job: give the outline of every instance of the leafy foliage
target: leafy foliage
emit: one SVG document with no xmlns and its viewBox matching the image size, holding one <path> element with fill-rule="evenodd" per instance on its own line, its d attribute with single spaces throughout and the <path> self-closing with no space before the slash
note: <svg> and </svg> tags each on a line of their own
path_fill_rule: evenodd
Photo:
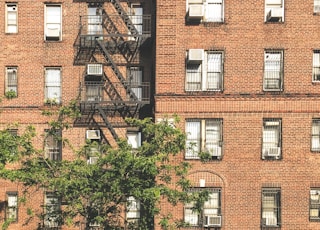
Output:
<svg viewBox="0 0 320 230">
<path fill-rule="evenodd" d="M 79 149 L 75 149 L 69 141 L 65 139 L 58 140 L 71 147 L 74 151 L 74 158 L 71 162 L 66 160 L 55 161 L 45 158 L 43 152 L 34 148 L 31 141 L 36 135 L 35 130 L 32 126 L 28 127 L 23 134 L 16 136 L 12 135 L 6 130 L 0 131 L 0 177 L 9 180 L 22 183 L 28 192 L 28 188 L 40 187 L 47 191 L 54 191 L 64 207 L 54 215 L 59 215 L 56 219 L 62 224 L 76 224 L 80 217 L 86 220 L 86 229 L 91 223 L 99 224 L 102 229 L 123 229 L 123 225 L 130 226 L 125 229 L 153 229 L 154 221 L 154 216 L 159 214 L 159 202 L 163 197 L 175 206 L 178 202 L 188 201 L 192 198 L 186 192 L 191 183 L 185 178 L 191 166 L 185 162 L 178 163 L 171 160 L 185 148 L 185 134 L 179 129 L 174 127 L 165 120 L 156 124 L 149 118 L 142 120 L 128 119 L 127 123 L 141 130 L 144 141 L 139 149 L 134 149 L 124 140 L 120 140 L 116 149 L 107 145 L 88 142 Z M 79 115 L 76 102 L 72 101 L 69 105 L 54 111 L 44 111 L 43 115 L 56 118 L 48 122 L 50 128 L 48 134 L 55 135 L 57 130 L 65 130 L 71 128 L 71 121 Z M 134 197 L 141 202 L 141 216 L 138 223 L 127 223 L 124 217 L 128 197 Z M 87 160 L 91 153 L 87 150 L 93 149 L 100 149 L 94 153 L 98 160 L 93 164 L 88 164 Z M 170 216 L 166 216 L 160 223 L 164 229 L 168 229 Z M 20 168 L 9 168 L 4 166 L 16 162 L 20 164 Z M 175 226 L 186 226 L 180 219 Z M 32 210 L 27 210 L 34 215 Z M 204 200 L 202 195 L 200 201 Z M 39 217 L 45 218 L 43 214 Z"/>
</svg>

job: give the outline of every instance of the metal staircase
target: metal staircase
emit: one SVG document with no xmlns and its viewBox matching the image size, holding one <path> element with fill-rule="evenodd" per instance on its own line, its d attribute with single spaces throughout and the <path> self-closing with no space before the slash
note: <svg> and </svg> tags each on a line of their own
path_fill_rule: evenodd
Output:
<svg viewBox="0 0 320 230">
<path fill-rule="evenodd" d="M 124 10 L 119 0 L 107 0 L 103 1 L 83 0 L 74 0 L 74 2 L 83 2 L 100 3 L 104 2 L 111 3 L 110 7 L 114 7 L 113 12 L 117 12 L 117 15 L 110 14 L 102 7 L 101 11 L 102 15 L 97 15 L 101 21 L 102 32 L 95 34 L 89 33 L 89 17 L 84 16 L 80 16 L 80 22 L 79 33 L 74 44 L 75 50 L 74 65 L 85 65 L 93 63 L 99 63 L 103 65 L 103 74 L 88 80 L 87 72 L 84 76 L 84 83 L 80 89 L 79 106 L 80 104 L 81 117 L 75 121 L 75 125 L 84 126 L 106 127 L 115 140 L 119 139 L 118 127 L 126 127 L 125 117 L 138 117 L 140 109 L 145 105 L 150 103 L 150 86 L 147 82 L 133 87 L 130 81 L 125 76 L 123 68 L 119 68 L 120 65 L 130 67 L 133 62 L 137 63 L 136 57 L 139 53 L 140 47 L 145 40 L 151 36 L 151 31 L 146 31 L 146 33 L 139 32 L 131 20 L 131 16 Z M 150 28 L 150 15 L 143 15 L 143 23 L 147 24 L 144 28 Z M 86 94 L 90 91 L 98 94 L 97 96 L 89 100 Z M 105 96 L 100 95 L 100 87 L 102 94 Z M 96 86 L 96 91 L 92 89 Z M 137 96 L 138 89 L 140 94 Z"/>
</svg>

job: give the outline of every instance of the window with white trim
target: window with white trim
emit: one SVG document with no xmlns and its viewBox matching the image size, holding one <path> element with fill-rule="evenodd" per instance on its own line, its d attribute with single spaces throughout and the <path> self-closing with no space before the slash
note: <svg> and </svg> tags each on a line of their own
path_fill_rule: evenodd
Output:
<svg viewBox="0 0 320 230">
<path fill-rule="evenodd" d="M 284 0 L 265 0 L 265 22 L 284 22 Z"/>
<path fill-rule="evenodd" d="M 103 19 L 102 12 L 102 5 L 94 3 L 89 3 L 88 6 L 88 25 L 87 29 L 88 35 L 103 35 L 103 28 L 102 23 Z M 95 38 L 102 39 L 102 37 L 93 37 Z"/>
<path fill-rule="evenodd" d="M 314 0 L 314 13 L 320 13 L 320 0 Z"/>
<path fill-rule="evenodd" d="M 204 21 L 209 22 L 223 22 L 224 20 L 224 0 L 207 0 L 205 4 L 205 17 Z"/>
<path fill-rule="evenodd" d="M 281 119 L 264 119 L 263 122 L 263 128 L 262 147 L 262 159 L 281 159 Z"/>
<path fill-rule="evenodd" d="M 47 103 L 60 104 L 61 102 L 61 68 L 55 67 L 49 67 L 45 68 L 45 102 Z"/>
<path fill-rule="evenodd" d="M 313 62 L 312 66 L 313 64 L 312 73 L 312 81 L 315 82 L 319 82 L 320 80 L 320 50 L 314 50 L 313 53 Z"/>
<path fill-rule="evenodd" d="M 5 20 L 6 18 L 5 23 L 6 23 L 5 30 L 6 33 L 17 33 L 18 31 L 18 8 L 16 3 L 6 3 Z"/>
<path fill-rule="evenodd" d="M 222 119 L 187 119 L 186 122 L 186 135 L 187 133 L 186 146 L 185 159 L 199 159 L 199 152 L 208 152 L 212 157 L 212 159 L 222 159 Z"/>
<path fill-rule="evenodd" d="M 45 7 L 45 27 L 44 32 L 45 40 L 48 41 L 60 41 L 62 36 L 62 14 L 61 5 L 46 4 Z"/>
<path fill-rule="evenodd" d="M 282 91 L 283 89 L 283 50 L 266 50 L 264 54 L 264 69 L 263 90 L 265 91 Z"/>
<path fill-rule="evenodd" d="M 9 220 L 14 222 L 18 221 L 18 193 L 16 192 L 7 192 L 6 195 L 6 204 L 7 202 L 6 211 L 6 217 L 5 215 L 6 220 Z"/>
<path fill-rule="evenodd" d="M 318 118 L 316 119 L 312 119 L 312 126 L 311 143 L 311 151 L 320 151 L 320 119 Z"/>
<path fill-rule="evenodd" d="M 261 210 L 261 223 L 262 227 L 280 227 L 281 221 L 281 199 L 280 201 L 281 196 L 281 192 L 280 188 L 264 188 L 262 189 Z"/>
<path fill-rule="evenodd" d="M 309 213 L 309 220 L 312 221 L 320 221 L 320 188 L 311 188 L 310 191 L 310 196 Z"/>
<path fill-rule="evenodd" d="M 135 95 L 140 102 L 143 98 L 143 89 L 142 85 L 143 75 L 143 68 L 139 66 L 132 66 L 128 68 L 128 74 L 130 85 L 132 91 Z"/>
<path fill-rule="evenodd" d="M 136 149 L 140 147 L 141 145 L 141 132 L 135 131 L 127 131 L 127 140 L 128 144 L 132 146 L 133 149 Z"/>
<path fill-rule="evenodd" d="M 184 209 L 184 221 L 191 226 L 212 227 L 221 227 L 222 223 L 221 208 L 221 188 L 192 188 L 189 193 L 196 192 L 200 192 L 203 190 L 208 190 L 208 200 L 206 200 L 200 210 L 195 210 L 195 201 L 185 204 Z"/>
<path fill-rule="evenodd" d="M 201 49 L 190 49 L 187 56 L 186 71 L 186 82 L 185 91 L 223 91 L 223 51 L 205 51 Z"/>
<path fill-rule="evenodd" d="M 52 131 L 53 130 L 46 130 L 45 133 L 45 142 L 44 149 L 45 157 L 48 159 L 52 160 L 57 161 L 61 160 L 62 156 L 61 134 L 61 132 L 60 130 L 53 131 L 53 134 Z"/>
<path fill-rule="evenodd" d="M 224 22 L 224 0 L 205 0 L 207 1 L 199 0 L 188 0 L 187 5 L 187 19 L 188 21 L 205 22 L 216 22 L 220 23 Z"/>
<path fill-rule="evenodd" d="M 44 226 L 47 228 L 55 228 L 59 227 L 60 223 L 60 214 L 61 206 L 59 197 L 53 192 L 46 192 L 45 194 L 44 209 L 45 207 Z"/>
<path fill-rule="evenodd" d="M 126 220 L 129 222 L 134 222 L 140 219 L 140 215 L 141 205 L 139 200 L 132 196 L 131 196 L 127 198 L 126 215 Z"/>
<path fill-rule="evenodd" d="M 6 67 L 6 71 L 5 88 L 5 92 L 14 92 L 16 95 L 17 97 L 18 89 L 18 78 L 17 74 L 18 68 L 16 67 Z"/>
</svg>

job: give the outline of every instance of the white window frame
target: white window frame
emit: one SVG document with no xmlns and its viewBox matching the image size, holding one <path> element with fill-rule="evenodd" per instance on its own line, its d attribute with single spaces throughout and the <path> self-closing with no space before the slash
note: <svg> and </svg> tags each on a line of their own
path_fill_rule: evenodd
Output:
<svg viewBox="0 0 320 230">
<path fill-rule="evenodd" d="M 264 55 L 264 69 L 263 86 L 263 90 L 266 91 L 283 91 L 284 73 L 284 66 L 283 59 L 284 53 L 283 55 L 283 50 L 265 50 Z"/>
<path fill-rule="evenodd" d="M 223 23 L 224 21 L 224 0 L 208 0 L 204 3 L 205 7 L 205 16 L 204 21 L 207 22 L 216 22 Z M 214 14 L 219 11 L 220 11 L 219 15 L 217 16 Z"/>
<path fill-rule="evenodd" d="M 44 13 L 45 17 L 44 22 L 45 20 L 44 29 L 44 40 L 47 41 L 61 41 L 62 39 L 62 5 L 60 4 L 46 4 Z M 54 12 L 51 10 L 55 10 Z"/>
<path fill-rule="evenodd" d="M 224 51 L 205 51 L 204 56 L 204 60 L 197 63 L 189 62 L 187 59 L 186 68 L 186 78 L 185 89 L 187 92 L 192 91 L 215 91 L 219 92 L 223 91 L 224 71 Z M 212 80 L 210 83 L 210 77 L 211 76 Z"/>
<path fill-rule="evenodd" d="M 318 118 L 314 118 L 316 119 L 312 119 L 312 123 L 311 138 L 311 151 L 316 152 L 320 152 L 320 119 Z"/>
<path fill-rule="evenodd" d="M 275 22 L 279 23 L 280 22 L 284 22 L 284 0 L 265 0 L 265 6 L 264 21 L 266 22 Z M 268 15 L 273 15 L 280 16 L 280 18 L 276 17 L 271 18 L 269 21 L 268 20 Z"/>
<path fill-rule="evenodd" d="M 311 188 L 310 191 L 310 195 L 309 212 L 309 220 L 312 221 L 320 221 L 320 188 Z"/>
<path fill-rule="evenodd" d="M 126 213 L 126 220 L 130 222 L 132 221 L 136 221 L 136 220 L 140 219 L 141 213 L 141 204 L 140 200 L 134 197 L 135 196 L 131 196 L 127 198 Z"/>
<path fill-rule="evenodd" d="M 48 228 L 55 228 L 59 227 L 59 223 L 57 214 L 54 213 L 59 212 L 60 212 L 61 206 L 60 200 L 58 196 L 53 192 L 45 192 L 44 203 L 45 214 L 44 217 L 44 226 Z"/>
<path fill-rule="evenodd" d="M 6 71 L 5 88 L 5 92 L 9 92 L 12 91 L 16 93 L 16 97 L 18 94 L 18 68 L 16 67 L 6 67 L 5 71 Z"/>
<path fill-rule="evenodd" d="M 314 13 L 320 13 L 320 0 L 314 0 Z"/>
<path fill-rule="evenodd" d="M 195 212 L 193 209 L 195 206 L 195 202 L 186 203 L 184 206 L 184 222 L 188 223 L 191 226 L 203 226 L 205 225 L 204 220 L 205 222 L 206 216 L 213 216 L 218 217 L 222 215 L 221 208 L 222 207 L 221 203 L 221 188 L 191 188 L 189 192 L 191 193 L 194 192 L 200 192 L 203 190 L 207 190 L 209 191 L 209 195 L 208 200 L 204 202 L 202 209 L 200 213 Z"/>
<path fill-rule="evenodd" d="M 61 160 L 62 156 L 61 135 L 62 134 L 60 130 L 55 131 L 55 134 L 53 134 L 49 133 L 49 130 L 45 130 L 45 138 L 44 149 L 45 157 L 48 159 L 52 160 L 57 161 Z"/>
<path fill-rule="evenodd" d="M 16 192 L 7 192 L 6 195 L 7 206 L 6 207 L 6 217 L 5 215 L 6 220 L 11 220 L 9 221 L 17 222 L 18 220 L 18 193 Z"/>
<path fill-rule="evenodd" d="M 127 131 L 127 140 L 128 144 L 132 146 L 133 149 L 139 149 L 137 148 L 141 147 L 141 132 Z"/>
<path fill-rule="evenodd" d="M 270 118 L 272 119 L 266 118 L 268 119 L 263 119 L 263 123 L 262 144 L 262 159 L 281 159 L 282 155 L 281 153 L 282 137 L 281 131 L 282 129 L 282 120 L 278 118 Z"/>
<path fill-rule="evenodd" d="M 262 221 L 261 225 L 264 227 L 279 227 L 281 223 L 281 189 L 279 188 L 264 188 L 262 189 L 261 200 L 261 221 Z"/>
<path fill-rule="evenodd" d="M 6 3 L 5 8 L 5 32 L 9 34 L 9 33 L 11 34 L 18 33 L 18 7 L 17 3 Z"/>
<path fill-rule="evenodd" d="M 60 104 L 61 102 L 61 80 L 62 82 L 61 72 L 62 72 L 60 67 L 45 67 L 45 102 L 48 103 L 52 102 L 54 104 Z M 49 79 L 50 76 L 53 79 Z"/>
<path fill-rule="evenodd" d="M 185 124 L 187 137 L 186 144 L 185 159 L 200 159 L 199 155 L 198 155 L 200 151 L 207 152 L 212 155 L 212 159 L 218 159 L 218 160 L 222 159 L 222 142 L 223 144 L 222 135 L 222 131 L 223 119 L 187 119 Z"/>
<path fill-rule="evenodd" d="M 312 81 L 315 82 L 320 82 L 320 50 L 315 50 L 313 51 L 313 55 L 312 72 Z"/>
</svg>

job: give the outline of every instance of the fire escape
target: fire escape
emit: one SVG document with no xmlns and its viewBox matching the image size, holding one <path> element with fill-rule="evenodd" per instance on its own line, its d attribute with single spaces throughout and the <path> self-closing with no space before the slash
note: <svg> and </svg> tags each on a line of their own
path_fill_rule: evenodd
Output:
<svg viewBox="0 0 320 230">
<path fill-rule="evenodd" d="M 129 3 L 126 9 L 126 5 L 118 0 L 74 0 L 74 2 L 87 2 L 90 15 L 84 15 L 80 16 L 80 29 L 76 40 L 74 44 L 75 51 L 74 65 L 82 65 L 86 67 L 83 76 L 83 80 L 80 84 L 79 101 L 81 116 L 75 121 L 75 125 L 102 130 L 109 130 L 108 136 L 101 132 L 102 139 L 109 143 L 108 138 L 111 135 L 115 141 L 124 136 L 123 132 L 119 131 L 127 128 L 128 126 L 125 121 L 126 117 L 136 118 L 140 117 L 140 111 L 146 105 L 150 104 L 150 76 L 143 75 L 143 65 L 141 65 L 141 56 L 140 51 L 142 46 L 151 36 L 151 15 L 139 14 L 130 14 L 131 9 Z"/>
</svg>

